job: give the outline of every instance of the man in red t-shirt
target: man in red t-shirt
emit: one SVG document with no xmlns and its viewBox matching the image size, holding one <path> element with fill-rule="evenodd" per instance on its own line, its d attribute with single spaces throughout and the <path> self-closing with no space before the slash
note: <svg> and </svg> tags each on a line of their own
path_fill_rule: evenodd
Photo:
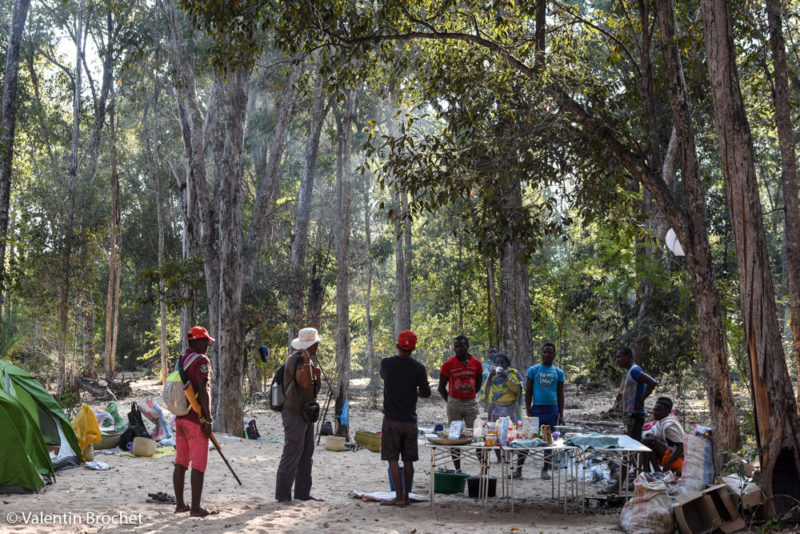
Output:
<svg viewBox="0 0 800 534">
<path fill-rule="evenodd" d="M 471 428 L 479 412 L 477 400 L 477 393 L 480 389 L 482 380 L 483 367 L 481 361 L 470 354 L 468 338 L 462 334 L 454 338 L 454 356 L 445 361 L 441 368 L 438 390 L 447 404 L 447 410 L 448 422 L 463 420 L 467 428 Z M 454 465 L 456 470 L 460 470 L 460 457 L 454 454 Z"/>
<path fill-rule="evenodd" d="M 195 391 L 202 413 L 203 422 L 201 424 L 200 416 L 191 409 L 187 415 L 176 417 L 176 446 L 177 452 L 173 477 L 176 505 L 175 513 L 190 512 L 190 516 L 201 517 L 217 513 L 201 508 L 200 503 L 208 457 L 208 445 L 211 432 L 212 419 L 210 411 L 210 383 L 209 379 L 210 361 L 205 354 L 211 341 L 215 341 L 204 327 L 196 326 L 189 329 L 187 336 L 189 346 L 181 359 L 184 370 Z M 184 502 L 184 478 L 191 462 L 192 467 L 191 478 L 192 497 L 190 507 Z"/>
</svg>

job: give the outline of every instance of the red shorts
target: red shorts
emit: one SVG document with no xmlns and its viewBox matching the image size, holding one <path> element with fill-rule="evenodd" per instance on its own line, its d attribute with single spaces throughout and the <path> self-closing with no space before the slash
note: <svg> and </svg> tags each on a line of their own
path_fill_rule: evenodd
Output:
<svg viewBox="0 0 800 534">
<path fill-rule="evenodd" d="M 176 418 L 176 445 L 177 453 L 175 461 L 175 465 L 180 465 L 188 470 L 190 462 L 193 469 L 198 471 L 204 473 L 207 467 L 208 460 L 209 442 L 209 438 L 203 434 L 201 425 L 184 418 Z"/>
</svg>

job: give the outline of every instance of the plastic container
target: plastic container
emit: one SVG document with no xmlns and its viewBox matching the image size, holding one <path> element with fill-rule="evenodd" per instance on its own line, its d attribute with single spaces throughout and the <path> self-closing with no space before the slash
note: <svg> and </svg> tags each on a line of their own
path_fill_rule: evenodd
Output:
<svg viewBox="0 0 800 534">
<path fill-rule="evenodd" d="M 327 436 L 325 443 L 325 449 L 331 451 L 339 452 L 344 450 L 345 437 L 337 436 Z"/>
<path fill-rule="evenodd" d="M 389 476 L 390 491 L 395 491 L 395 487 L 391 476 L 391 470 L 387 468 L 387 472 Z M 401 481 L 404 485 L 405 482 L 404 477 L 404 471 L 402 465 L 400 468 L 401 480 Z M 409 493 L 412 491 L 413 487 L 413 476 L 410 485 L 408 489 Z"/>
<path fill-rule="evenodd" d="M 453 472 L 436 472 L 434 475 L 434 492 L 447 494 L 460 493 L 464 492 L 466 481 L 470 476 L 470 474 Z"/>
<path fill-rule="evenodd" d="M 467 480 L 468 496 L 472 498 L 480 498 L 479 492 L 480 484 L 480 476 L 472 476 Z M 491 476 L 488 481 L 488 497 L 495 497 L 496 495 L 497 477 Z"/>
</svg>

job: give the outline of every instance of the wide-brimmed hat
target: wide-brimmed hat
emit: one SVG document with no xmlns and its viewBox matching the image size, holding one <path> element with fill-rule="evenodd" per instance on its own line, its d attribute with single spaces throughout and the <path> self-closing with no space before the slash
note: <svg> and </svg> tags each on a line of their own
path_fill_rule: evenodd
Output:
<svg viewBox="0 0 800 534">
<path fill-rule="evenodd" d="M 292 348 L 299 350 L 307 348 L 321 341 L 317 329 L 313 328 L 303 328 L 298 332 L 298 337 L 292 340 L 291 343 Z"/>
<path fill-rule="evenodd" d="M 206 328 L 201 326 L 194 326 L 188 330 L 187 334 L 187 338 L 189 341 L 199 339 L 207 339 L 212 342 L 217 341 L 210 336 Z"/>
</svg>

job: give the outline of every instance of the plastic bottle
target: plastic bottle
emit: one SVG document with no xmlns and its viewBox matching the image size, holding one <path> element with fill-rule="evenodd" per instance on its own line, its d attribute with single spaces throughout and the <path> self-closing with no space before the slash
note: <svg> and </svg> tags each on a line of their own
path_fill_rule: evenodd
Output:
<svg viewBox="0 0 800 534">
<path fill-rule="evenodd" d="M 525 437 L 524 431 L 523 428 L 522 421 L 517 421 L 517 425 L 516 434 L 517 439 L 524 439 Z"/>
<path fill-rule="evenodd" d="M 516 429 L 512 421 L 509 424 L 509 428 L 507 440 L 507 444 L 509 444 L 516 439 Z"/>
<path fill-rule="evenodd" d="M 482 420 L 480 417 L 476 417 L 473 428 L 473 437 L 481 437 L 485 434 L 483 434 L 484 425 Z"/>
</svg>

